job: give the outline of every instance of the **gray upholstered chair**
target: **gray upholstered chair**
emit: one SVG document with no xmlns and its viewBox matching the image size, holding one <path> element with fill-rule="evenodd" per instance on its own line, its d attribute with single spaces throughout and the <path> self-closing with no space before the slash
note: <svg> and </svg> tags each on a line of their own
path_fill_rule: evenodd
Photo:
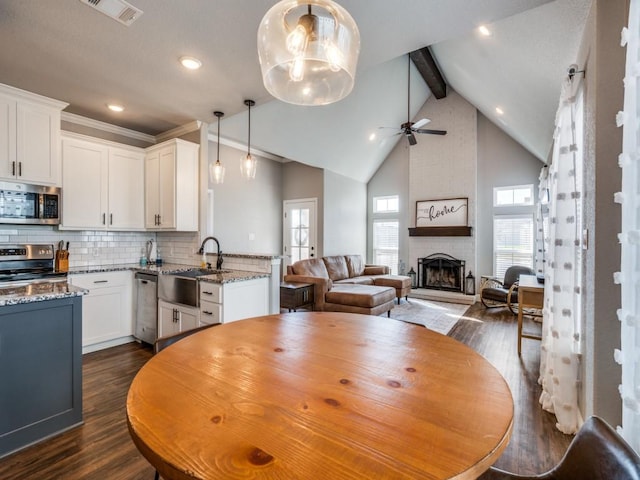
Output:
<svg viewBox="0 0 640 480">
<path fill-rule="evenodd" d="M 544 474 L 529 476 L 517 475 L 492 467 L 479 478 L 497 480 L 575 480 L 579 479 L 600 480 L 640 480 L 640 457 L 605 421 L 598 417 L 592 416 L 586 421 L 573 440 L 564 456 L 557 466 Z"/>
<path fill-rule="evenodd" d="M 489 279 L 485 285 L 481 292 L 481 301 L 485 307 L 489 308 L 503 306 L 508 306 L 512 313 L 517 314 L 516 306 L 518 302 L 517 289 L 520 274 L 531 275 L 535 275 L 534 270 L 528 267 L 515 265 L 508 268 L 505 273 L 504 279 L 502 282 L 496 279 Z"/>
</svg>

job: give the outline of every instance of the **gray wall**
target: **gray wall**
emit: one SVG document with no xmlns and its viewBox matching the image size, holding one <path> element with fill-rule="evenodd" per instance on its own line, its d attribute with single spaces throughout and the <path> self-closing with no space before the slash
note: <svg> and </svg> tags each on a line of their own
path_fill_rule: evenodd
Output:
<svg viewBox="0 0 640 480">
<path fill-rule="evenodd" d="M 309 166 L 295 162 L 289 162 L 282 165 L 282 179 L 283 185 L 282 196 L 282 200 L 294 200 L 308 198 L 317 198 L 317 256 L 320 257 L 324 255 L 324 171 L 318 168 Z"/>
<path fill-rule="evenodd" d="M 622 129 L 616 127 L 615 115 L 623 106 L 623 88 L 625 49 L 620 47 L 620 31 L 627 23 L 629 0 L 594 0 L 578 58 L 578 64 L 586 70 L 584 82 L 585 100 L 585 219 L 584 226 L 588 231 L 588 248 L 585 253 L 584 276 L 585 291 L 583 297 L 583 333 L 584 347 L 582 379 L 581 407 L 585 415 L 598 414 L 614 426 L 621 423 L 621 400 L 617 388 L 621 380 L 621 369 L 614 361 L 613 350 L 620 347 L 620 325 L 615 312 L 620 307 L 620 288 L 613 283 L 613 274 L 620 269 L 620 246 L 616 236 L 621 230 L 621 210 L 613 200 L 613 194 L 621 189 L 621 171 L 617 164 L 617 158 L 622 149 Z"/>
<path fill-rule="evenodd" d="M 246 151 L 241 151 L 221 144 L 220 151 L 220 159 L 226 170 L 224 183 L 220 185 L 210 185 L 214 193 L 214 234 L 221 242 L 222 250 L 231 253 L 251 253 L 274 254 L 282 251 L 282 164 L 259 156 L 256 177 L 252 180 L 245 180 L 241 175 L 239 166 L 241 156 L 246 155 Z M 209 162 L 215 162 L 217 146 L 215 142 L 209 142 Z M 250 240 L 252 234 L 254 239 Z"/>
<path fill-rule="evenodd" d="M 544 164 L 526 150 L 478 111 L 477 126 L 478 149 L 477 190 L 477 227 L 475 232 L 477 240 L 477 253 L 476 266 L 478 272 L 477 279 L 481 275 L 493 275 L 493 187 L 533 184 L 536 200 L 540 171 Z"/>
<path fill-rule="evenodd" d="M 366 184 L 356 181 L 329 171 L 325 169 L 324 182 L 324 246 L 323 255 L 360 254 L 365 258 L 366 252 L 367 213 L 366 209 L 367 193 Z"/>
<path fill-rule="evenodd" d="M 408 250 L 409 206 L 409 147 L 407 141 L 399 141 L 377 171 L 370 180 L 367 186 L 367 258 L 369 262 L 373 262 L 373 197 L 398 195 L 400 215 L 389 214 L 388 218 L 398 218 L 399 224 L 399 260 L 408 265 Z M 410 269 L 406 266 L 405 272 Z"/>
</svg>

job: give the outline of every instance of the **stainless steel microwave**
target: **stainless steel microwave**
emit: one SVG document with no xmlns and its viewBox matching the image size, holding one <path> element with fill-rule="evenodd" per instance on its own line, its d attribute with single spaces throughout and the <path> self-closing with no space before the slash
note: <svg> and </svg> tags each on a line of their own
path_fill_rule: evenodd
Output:
<svg viewBox="0 0 640 480">
<path fill-rule="evenodd" d="M 57 187 L 35 185 L 22 183 L 0 182 L 0 224 L 36 224 L 55 225 L 60 224 L 61 189 Z"/>
</svg>

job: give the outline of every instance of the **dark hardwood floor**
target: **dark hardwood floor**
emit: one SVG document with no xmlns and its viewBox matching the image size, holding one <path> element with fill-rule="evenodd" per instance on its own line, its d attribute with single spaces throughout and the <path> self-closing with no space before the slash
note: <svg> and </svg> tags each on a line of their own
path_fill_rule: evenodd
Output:
<svg viewBox="0 0 640 480">
<path fill-rule="evenodd" d="M 129 385 L 138 370 L 152 355 L 151 348 L 132 343 L 85 355 L 83 361 L 84 425 L 26 449 L 0 460 L 0 479 L 22 480 L 33 479 L 43 480 L 56 479 L 73 480 L 80 479 L 153 480 L 154 470 L 138 452 L 130 439 L 125 420 L 125 402 Z M 542 411 L 538 403 L 540 388 L 537 382 L 539 361 L 539 341 L 523 340 L 522 358 L 518 358 L 516 347 L 516 319 L 506 308 L 487 310 L 479 303 L 470 307 L 449 335 L 473 348 L 484 356 L 503 374 L 511 388 L 515 404 L 514 427 L 510 444 L 496 464 L 500 468 L 523 474 L 538 473 L 549 469 L 559 461 L 572 437 L 562 434 L 554 428 L 554 416 Z"/>
</svg>

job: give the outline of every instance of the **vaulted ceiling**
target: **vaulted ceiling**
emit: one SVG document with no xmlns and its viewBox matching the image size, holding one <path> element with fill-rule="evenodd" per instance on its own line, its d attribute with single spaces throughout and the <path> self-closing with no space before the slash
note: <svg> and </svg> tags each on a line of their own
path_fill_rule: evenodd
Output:
<svg viewBox="0 0 640 480">
<path fill-rule="evenodd" d="M 144 13 L 128 28 L 76 0 L 52 0 L 42 1 L 2 0 L 0 8 L 0 82 L 68 102 L 68 112 L 153 135 L 196 120 L 211 123 L 211 132 L 216 131 L 214 109 L 226 112 L 221 124 L 222 137 L 246 143 L 247 121 L 243 99 L 250 98 L 258 103 L 252 111 L 252 146 L 276 156 L 327 169 L 366 183 L 394 146 L 394 142 L 381 141 L 379 126 L 398 126 L 407 119 L 406 53 L 430 45 L 447 83 L 539 159 L 547 159 L 561 82 L 569 64 L 574 62 L 591 0 L 402 0 L 339 0 L 358 23 L 362 44 L 354 91 L 341 102 L 321 107 L 298 107 L 273 99 L 262 86 L 255 37 L 260 20 L 276 0 L 219 0 L 213 1 L 129 0 Z M 414 67 L 411 74 L 411 116 L 417 112 L 431 93 Z M 183 55 L 195 56 L 204 63 L 199 71 L 185 71 L 177 61 Z M 110 101 L 124 104 L 127 110 L 116 115 L 105 108 Z M 476 28 L 483 23 L 493 31 L 490 37 L 479 36 Z M 501 117 L 495 111 L 496 105 L 505 112 Z"/>
</svg>

